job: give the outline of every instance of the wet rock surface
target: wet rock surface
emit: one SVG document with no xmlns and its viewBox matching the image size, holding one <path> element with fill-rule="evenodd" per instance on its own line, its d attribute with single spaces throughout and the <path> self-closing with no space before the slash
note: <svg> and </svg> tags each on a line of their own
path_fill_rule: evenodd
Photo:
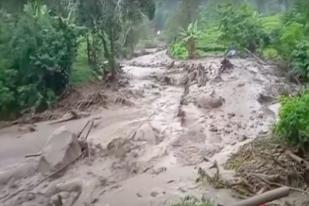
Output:
<svg viewBox="0 0 309 206">
<path fill-rule="evenodd" d="M 81 154 L 81 148 L 79 144 L 75 135 L 64 127 L 57 129 L 49 138 L 45 146 L 42 151 L 41 156 L 39 163 L 39 170 L 42 174 L 47 175 L 60 169 L 77 159 Z"/>
</svg>

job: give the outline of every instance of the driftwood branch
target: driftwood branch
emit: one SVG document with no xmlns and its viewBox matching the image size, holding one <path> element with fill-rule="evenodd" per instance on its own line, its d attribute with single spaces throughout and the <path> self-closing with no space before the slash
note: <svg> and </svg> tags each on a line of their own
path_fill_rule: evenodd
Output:
<svg viewBox="0 0 309 206">
<path fill-rule="evenodd" d="M 291 158 L 293 160 L 302 165 L 306 168 L 309 168 L 309 162 L 308 162 L 302 158 L 296 155 L 289 150 L 288 150 L 285 152 L 287 156 Z"/>
<path fill-rule="evenodd" d="M 260 195 L 255 196 L 246 200 L 233 204 L 231 205 L 234 206 L 259 206 L 259 205 L 274 201 L 275 200 L 285 197 L 289 195 L 290 189 L 289 187 L 282 187 L 265 193 Z"/>
<path fill-rule="evenodd" d="M 59 120 L 49 123 L 51 125 L 62 123 L 67 122 L 73 120 L 79 119 L 80 117 L 80 115 L 76 114 L 78 113 L 74 111 L 70 111 L 70 112 L 65 114 L 64 117 L 63 117 Z"/>
<path fill-rule="evenodd" d="M 303 166 L 304 169 L 303 174 L 304 179 L 307 184 L 309 184 L 309 162 L 293 153 L 289 150 L 288 150 L 285 152 L 287 156 L 298 163 Z"/>
<path fill-rule="evenodd" d="M 264 61 L 259 57 L 249 50 L 250 49 L 245 48 L 246 53 L 247 52 L 252 56 L 261 64 L 266 65 L 265 61 Z"/>
<path fill-rule="evenodd" d="M 38 157 L 42 155 L 42 153 L 38 153 L 34 154 L 29 154 L 25 155 L 25 159 L 26 158 Z"/>
</svg>

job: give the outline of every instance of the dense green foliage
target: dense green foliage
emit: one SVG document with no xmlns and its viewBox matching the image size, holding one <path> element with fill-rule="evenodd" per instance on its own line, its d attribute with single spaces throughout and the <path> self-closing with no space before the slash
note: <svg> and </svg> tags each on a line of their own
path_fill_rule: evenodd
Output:
<svg viewBox="0 0 309 206">
<path fill-rule="evenodd" d="M 291 63 L 293 70 L 294 73 L 299 75 L 306 81 L 308 81 L 309 79 L 309 40 L 301 40 L 303 41 L 299 41 L 292 53 Z"/>
<path fill-rule="evenodd" d="M 309 92 L 297 97 L 287 97 L 283 98 L 279 116 L 280 118 L 275 130 L 276 134 L 284 140 L 293 145 L 303 149 L 308 149 L 309 143 L 309 106 L 308 108 L 309 102 Z"/>
<path fill-rule="evenodd" d="M 308 81 L 309 71 L 309 12 L 307 0 L 280 0 L 276 1 L 246 0 L 193 0 L 169 0 L 125 0 L 121 1 L 99 0 L 80 1 L 72 0 L 61 0 L 57 1 L 49 0 L 13 0 L 0 3 L 1 10 L 0 37 L 0 118 L 13 117 L 28 109 L 35 111 L 41 110 L 51 106 L 70 83 L 76 84 L 97 79 L 104 79 L 104 75 L 108 72 L 114 73 L 118 67 L 117 59 L 131 56 L 138 45 L 153 45 L 157 43 L 153 38 L 163 38 L 155 34 L 159 29 L 170 45 L 170 55 L 180 59 L 193 58 L 219 52 L 222 54 L 228 49 L 234 48 L 240 51 L 247 49 L 266 59 L 284 62 L 298 79 Z"/>
<path fill-rule="evenodd" d="M 309 27 L 308 28 L 309 16 L 309 7 L 308 2 L 304 0 L 284 1 L 278 2 L 277 5 L 268 3 L 267 1 L 235 1 L 231 2 L 223 0 L 217 1 L 210 0 L 206 3 L 195 3 L 196 8 L 199 8 L 199 15 L 194 14 L 196 20 L 198 18 L 200 23 L 198 29 L 201 33 L 198 38 L 195 38 L 194 44 L 197 55 L 191 55 L 187 44 L 181 43 L 182 35 L 181 28 L 176 34 L 175 24 L 171 27 L 173 31 L 173 35 L 176 36 L 170 47 L 171 53 L 175 58 L 191 58 L 194 56 L 204 56 L 211 52 L 222 52 L 228 49 L 236 49 L 242 52 L 250 51 L 266 59 L 283 62 L 291 69 L 290 73 L 296 76 L 300 80 L 308 81 L 309 70 L 308 57 Z M 183 49 L 186 45 L 186 51 Z"/>
<path fill-rule="evenodd" d="M 0 107 L 0 119 L 13 118 L 25 112 L 36 112 L 50 107 L 70 84 L 78 84 L 96 79 L 103 79 L 105 72 L 114 71 L 117 66 L 117 58 L 124 53 L 133 52 L 135 46 L 142 35 L 141 31 L 150 30 L 148 19 L 152 19 L 155 12 L 155 5 L 153 1 L 145 0 L 127 0 L 119 2 L 103 0 L 95 1 L 87 1 L 61 0 L 57 1 L 45 0 L 35 0 L 31 1 L 15 1 L 11 4 L 1 2 L 1 7 L 7 10 L 1 10 L 0 17 Z"/>
<path fill-rule="evenodd" d="M 293 73 L 297 75 L 296 78 L 301 77 L 303 80 L 308 81 L 309 73 L 309 54 L 308 23 L 309 17 L 308 2 L 304 0 L 296 0 L 294 8 L 283 15 L 281 29 L 277 30 L 279 36 L 278 40 L 274 45 L 281 57 L 289 63 Z M 290 144 L 298 147 L 304 150 L 309 150 L 309 95 L 308 91 L 296 97 L 285 97 L 282 101 L 282 107 L 279 114 L 280 119 L 275 128 L 275 133 Z"/>
<path fill-rule="evenodd" d="M 74 60 L 77 47 L 77 41 L 80 31 L 75 25 L 70 23 L 69 19 L 51 16 L 46 6 L 41 6 L 37 4 L 27 4 L 21 14 L 16 19 L 8 14 L 2 12 L 2 19 L 6 20 L 1 22 L 0 41 L 1 52 L 0 61 L 0 111 L 1 117 L 6 117 L 12 113 L 16 114 L 27 108 L 31 108 L 36 110 L 45 108 L 51 105 L 55 100 L 56 95 L 59 95 L 66 87 L 69 81 L 72 65 Z"/>
<path fill-rule="evenodd" d="M 243 48 L 249 49 L 250 51 L 255 52 L 262 44 L 264 35 L 261 22 L 259 17 L 257 13 L 253 9 L 246 5 L 242 5 L 241 7 L 236 7 L 231 4 L 221 5 L 218 10 L 219 14 L 220 22 L 220 27 L 222 32 L 221 39 L 225 41 L 230 46 L 242 49 Z"/>
<path fill-rule="evenodd" d="M 170 52 L 172 56 L 177 58 L 180 59 L 184 59 L 188 58 L 188 52 L 186 46 L 184 42 L 183 42 L 180 41 L 176 42 L 171 45 Z"/>
</svg>

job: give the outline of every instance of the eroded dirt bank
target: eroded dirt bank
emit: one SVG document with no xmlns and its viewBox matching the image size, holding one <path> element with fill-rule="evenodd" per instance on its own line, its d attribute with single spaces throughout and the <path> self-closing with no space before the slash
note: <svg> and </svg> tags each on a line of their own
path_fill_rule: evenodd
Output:
<svg viewBox="0 0 309 206">
<path fill-rule="evenodd" d="M 293 93 L 294 88 L 286 82 L 284 77 L 278 75 L 275 68 L 267 65 L 262 65 L 251 59 L 231 59 L 234 68 L 220 69 L 222 58 L 210 58 L 192 61 L 174 61 L 168 58 L 164 50 L 153 54 L 145 55 L 123 63 L 124 76 L 128 77 L 128 85 L 115 92 L 118 96 L 115 103 L 92 112 L 90 116 L 76 120 L 57 124 L 46 122 L 37 123 L 34 132 L 22 129 L 18 126 L 9 127 L 0 130 L 0 167 L 3 168 L 0 174 L 1 192 L 0 201 L 2 205 L 46 205 L 54 203 L 60 195 L 63 205 L 101 205 L 119 206 L 126 205 L 138 206 L 155 205 L 167 205 L 181 197 L 191 194 L 213 199 L 219 203 L 227 205 L 235 200 L 227 190 L 216 191 L 210 186 L 202 186 L 196 182 L 198 167 L 208 168 L 216 161 L 221 165 L 242 145 L 261 135 L 268 133 L 275 120 L 277 97 L 281 94 Z M 60 176 L 49 178 L 37 186 L 44 177 L 37 172 L 38 157 L 23 160 L 25 155 L 40 152 L 50 134 L 62 125 L 76 134 L 89 119 L 95 119 L 94 127 L 88 139 L 89 144 L 96 145 L 94 153 L 69 166 Z M 82 185 L 82 192 L 64 189 L 50 194 L 53 187 L 65 183 Z M 12 163 L 18 163 L 9 168 L 3 169 Z"/>
</svg>

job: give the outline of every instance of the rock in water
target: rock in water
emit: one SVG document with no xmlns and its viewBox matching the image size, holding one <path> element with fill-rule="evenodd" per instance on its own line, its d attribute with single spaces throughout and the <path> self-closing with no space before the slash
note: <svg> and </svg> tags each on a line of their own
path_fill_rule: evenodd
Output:
<svg viewBox="0 0 309 206">
<path fill-rule="evenodd" d="M 222 106 L 224 102 L 224 98 L 213 95 L 201 95 L 197 100 L 197 106 L 201 108 L 207 109 L 211 109 L 218 108 Z"/>
<path fill-rule="evenodd" d="M 42 151 L 42 155 L 39 164 L 39 170 L 42 174 L 47 175 L 60 169 L 78 158 L 81 154 L 81 148 L 74 133 L 69 131 L 64 127 L 62 127 L 57 130 L 49 137 L 47 142 L 45 146 Z"/>
</svg>

